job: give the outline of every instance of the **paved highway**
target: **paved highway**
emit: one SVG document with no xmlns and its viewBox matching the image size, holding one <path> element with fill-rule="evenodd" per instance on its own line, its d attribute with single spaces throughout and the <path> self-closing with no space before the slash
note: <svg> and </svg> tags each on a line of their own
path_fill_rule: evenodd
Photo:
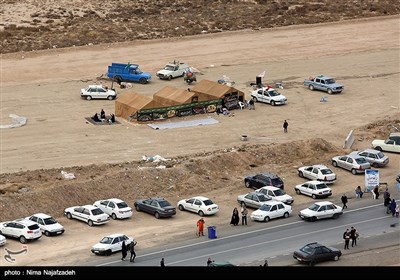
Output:
<svg viewBox="0 0 400 280">
<path fill-rule="evenodd" d="M 289 219 L 280 219 L 266 223 L 257 223 L 250 231 L 220 235 L 217 228 L 217 239 L 193 239 L 166 245 L 161 248 L 155 248 L 137 251 L 138 256 L 135 263 L 120 260 L 120 253 L 106 258 L 102 258 L 95 262 L 84 264 L 91 266 L 159 266 L 161 258 L 165 258 L 167 266 L 205 266 L 209 256 L 216 261 L 228 261 L 239 266 L 258 266 L 265 259 L 269 260 L 270 265 L 299 265 L 292 257 L 292 252 L 304 244 L 317 241 L 323 244 L 340 248 L 344 254 L 340 261 L 333 264 L 342 266 L 341 261 L 347 253 L 364 251 L 376 248 L 395 246 L 400 246 L 400 232 L 399 219 L 386 214 L 383 204 L 379 204 L 362 206 L 355 209 L 345 209 L 345 213 L 336 220 L 330 219 L 313 222 L 307 222 L 300 219 L 294 211 Z M 359 246 L 348 251 L 343 249 L 342 233 L 352 225 L 360 232 Z M 365 201 L 359 204 L 371 204 L 371 201 Z M 385 244 L 380 243 L 379 240 L 384 240 Z M 400 255 L 397 263 L 400 264 Z M 399 256 L 395 253 L 394 257 Z"/>
</svg>

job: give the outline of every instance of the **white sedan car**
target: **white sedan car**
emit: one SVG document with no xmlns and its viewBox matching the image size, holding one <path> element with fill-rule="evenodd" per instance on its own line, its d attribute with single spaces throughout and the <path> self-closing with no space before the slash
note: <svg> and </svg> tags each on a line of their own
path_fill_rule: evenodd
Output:
<svg viewBox="0 0 400 280">
<path fill-rule="evenodd" d="M 219 210 L 219 206 L 216 204 L 210 199 L 206 197 L 201 196 L 197 196 L 189 199 L 185 199 L 181 200 L 177 203 L 177 207 L 182 211 L 185 210 L 193 212 L 198 214 L 199 216 L 210 215 L 216 214 Z"/>
<path fill-rule="evenodd" d="M 113 219 L 123 219 L 132 217 L 133 213 L 132 208 L 128 206 L 126 202 L 120 199 L 116 198 L 109 198 L 111 199 L 100 200 L 95 202 L 94 205 L 95 206 L 99 208 Z"/>
<path fill-rule="evenodd" d="M 298 168 L 298 173 L 299 177 L 304 178 L 311 180 L 321 181 L 327 184 L 331 184 L 335 182 L 336 180 L 336 175 L 331 169 L 326 166 L 321 164 L 316 164 L 318 165 L 307 166 L 303 166 Z"/>
<path fill-rule="evenodd" d="M 327 201 L 322 201 L 320 202 L 316 202 L 306 209 L 301 210 L 299 213 L 299 217 L 302 219 L 312 221 L 312 222 L 318 220 L 322 219 L 331 218 L 335 219 L 339 217 L 339 216 L 343 214 L 343 210 L 342 207 L 338 206 L 331 202 Z"/>
<path fill-rule="evenodd" d="M 64 210 L 64 214 L 68 219 L 72 219 L 72 218 L 80 220 L 86 222 L 89 226 L 105 224 L 105 223 L 109 222 L 110 218 L 110 217 L 99 208 L 95 206 L 91 205 L 85 205 L 83 206 L 75 206 L 67 208 Z"/>
<path fill-rule="evenodd" d="M 4 237 L 4 236 L 0 234 L 0 246 L 4 246 L 5 245 L 7 241 L 6 242 L 6 237 Z"/>
<path fill-rule="evenodd" d="M 319 198 L 324 198 L 332 195 L 332 189 L 328 187 L 325 183 L 318 181 L 307 181 L 307 182 L 295 186 L 295 192 L 298 194 L 303 194 L 309 196 L 310 196 L 314 199 Z"/>
<path fill-rule="evenodd" d="M 82 88 L 80 94 L 81 92 L 81 98 L 83 98 L 87 100 L 98 99 L 105 99 L 112 100 L 116 98 L 117 94 L 115 89 L 110 89 L 104 86 L 100 85 L 90 85 L 85 88 Z"/>
<path fill-rule="evenodd" d="M 262 221 L 267 222 L 271 219 L 277 218 L 281 217 L 286 218 L 292 213 L 292 207 L 281 202 L 280 202 L 272 200 L 261 205 L 261 207 L 257 210 L 253 211 L 250 216 L 251 220 L 256 221 Z"/>
<path fill-rule="evenodd" d="M 282 189 L 272 186 L 264 186 L 264 187 L 257 189 L 256 192 L 259 192 L 264 194 L 268 196 L 273 200 L 279 201 L 289 205 L 293 203 L 294 201 L 294 199 L 284 191 Z"/>
<path fill-rule="evenodd" d="M 27 219 L 32 221 L 38 223 L 41 230 L 44 235 L 48 236 L 61 235 L 65 231 L 64 227 L 55 220 L 52 216 L 42 213 L 37 213 L 33 215 L 26 218 Z"/>
<path fill-rule="evenodd" d="M 122 243 L 124 240 L 127 247 L 133 242 L 133 238 L 120 233 L 116 233 L 116 234 L 109 235 L 102 238 L 100 242 L 91 247 L 91 252 L 97 255 L 104 255 L 108 256 L 115 252 L 123 250 L 122 249 Z"/>
<path fill-rule="evenodd" d="M 260 102 L 267 103 L 273 106 L 278 105 L 283 105 L 287 103 L 287 98 L 274 89 L 268 86 L 266 87 L 259 88 L 251 92 L 251 97 L 254 101 L 255 102 Z"/>
</svg>

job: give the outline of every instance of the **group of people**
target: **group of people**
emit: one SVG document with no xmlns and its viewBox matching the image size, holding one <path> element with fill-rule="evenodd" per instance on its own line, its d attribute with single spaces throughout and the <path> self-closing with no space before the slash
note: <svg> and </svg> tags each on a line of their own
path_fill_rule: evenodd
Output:
<svg viewBox="0 0 400 280">
<path fill-rule="evenodd" d="M 357 230 L 352 226 L 350 230 L 348 228 L 343 234 L 343 238 L 345 242 L 344 247 L 345 251 L 347 249 L 349 249 L 350 240 L 352 241 L 351 245 L 352 247 L 357 246 L 357 239 L 359 236 L 359 234 Z"/>
<path fill-rule="evenodd" d="M 136 244 L 137 246 L 137 242 L 138 241 L 134 240 L 128 245 L 127 246 L 125 241 L 122 242 L 122 256 L 121 260 L 123 260 L 124 261 L 127 256 L 127 253 L 129 249 L 130 254 L 130 262 L 135 262 L 136 255 L 135 248 Z"/>
<path fill-rule="evenodd" d="M 110 117 L 107 118 L 104 110 L 102 109 L 101 108 L 100 117 L 99 114 L 96 112 L 91 118 L 92 120 L 96 122 L 101 122 L 105 121 L 111 124 L 115 122 L 115 116 L 114 114 L 110 114 Z"/>
<path fill-rule="evenodd" d="M 239 216 L 239 212 L 237 208 L 238 207 L 235 207 L 232 214 L 230 224 L 237 226 L 239 223 L 240 218 Z M 245 205 L 244 204 L 241 208 L 242 225 L 247 225 L 247 219 L 248 211 Z"/>
<path fill-rule="evenodd" d="M 399 214 L 400 210 L 399 206 L 394 198 L 392 199 L 391 200 L 390 194 L 388 190 L 388 188 L 387 187 L 384 193 L 384 206 L 388 208 L 386 208 L 386 213 L 388 214 L 392 214 L 393 218 L 394 216 L 399 217 Z"/>
</svg>

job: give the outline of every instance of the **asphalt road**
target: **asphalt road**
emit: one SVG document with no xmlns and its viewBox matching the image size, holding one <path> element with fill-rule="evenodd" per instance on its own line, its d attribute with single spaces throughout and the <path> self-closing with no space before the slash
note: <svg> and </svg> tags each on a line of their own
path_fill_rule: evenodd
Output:
<svg viewBox="0 0 400 280">
<path fill-rule="evenodd" d="M 343 255 L 338 262 L 327 262 L 322 265 L 378 265 L 400 265 L 400 230 L 399 219 L 386 214 L 383 205 L 365 200 L 359 203 L 365 205 L 352 209 L 345 209 L 345 213 L 336 220 L 329 219 L 313 222 L 307 222 L 299 219 L 296 212 L 289 219 L 281 219 L 265 223 L 261 223 L 250 231 L 243 233 L 233 233 L 220 235 L 216 228 L 217 239 L 193 239 L 166 245 L 161 248 L 154 248 L 139 252 L 135 263 L 120 261 L 120 254 L 100 259 L 94 263 L 84 264 L 91 266 L 159 266 L 160 261 L 163 256 L 167 266 L 205 266 L 209 256 L 216 261 L 228 261 L 239 266 L 259 266 L 266 258 L 271 266 L 296 266 L 300 265 L 292 256 L 293 251 L 305 244 L 316 241 L 342 250 Z M 356 227 L 360 234 L 358 246 L 347 250 L 343 250 L 344 243 L 342 237 L 343 232 L 352 226 Z M 380 264 L 376 261 L 376 257 L 379 252 L 384 252 L 383 257 L 379 257 Z"/>
</svg>

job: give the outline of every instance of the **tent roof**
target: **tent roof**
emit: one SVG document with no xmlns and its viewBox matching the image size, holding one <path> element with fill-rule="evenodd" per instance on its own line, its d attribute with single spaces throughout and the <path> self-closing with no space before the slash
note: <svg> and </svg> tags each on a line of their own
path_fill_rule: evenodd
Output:
<svg viewBox="0 0 400 280">
<path fill-rule="evenodd" d="M 120 103 L 125 104 L 139 110 L 147 105 L 153 101 L 152 98 L 133 92 L 127 92 L 117 98 L 116 102 Z"/>
<path fill-rule="evenodd" d="M 192 87 L 191 91 L 202 93 L 209 95 L 214 96 L 217 98 L 221 98 L 226 94 L 232 92 L 232 88 L 228 86 L 213 81 L 207 80 L 201 80 L 193 87 Z M 239 91 L 237 90 L 235 89 L 235 91 Z"/>
<path fill-rule="evenodd" d="M 166 86 L 158 91 L 158 92 L 154 93 L 153 98 L 158 101 L 162 103 L 161 99 L 168 99 L 174 101 L 178 104 L 182 104 L 189 100 L 191 100 L 193 96 L 197 95 L 197 93 L 190 91 L 186 89 L 177 88 L 170 86 Z M 160 99 L 156 98 L 159 97 Z"/>
</svg>

